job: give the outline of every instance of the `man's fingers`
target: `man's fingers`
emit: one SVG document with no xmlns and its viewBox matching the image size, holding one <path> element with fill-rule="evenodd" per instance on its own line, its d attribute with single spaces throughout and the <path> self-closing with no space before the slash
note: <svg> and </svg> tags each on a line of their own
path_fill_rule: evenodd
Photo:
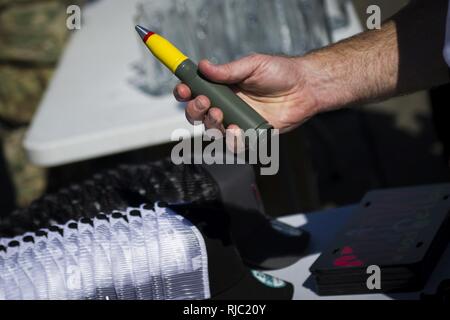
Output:
<svg viewBox="0 0 450 320">
<path fill-rule="evenodd" d="M 219 65 L 215 65 L 210 62 L 206 60 L 200 61 L 199 65 L 199 69 L 201 73 L 211 80 L 216 82 L 223 83 L 231 84 L 241 82 L 248 78 L 259 67 L 263 61 L 263 55 L 253 54 L 226 64 Z"/>
<path fill-rule="evenodd" d="M 188 102 L 185 112 L 186 113 L 186 117 L 191 124 L 194 124 L 194 122 L 198 121 L 202 122 L 203 121 L 208 110 L 210 106 L 210 102 L 208 98 L 205 96 L 199 96 L 194 99 Z"/>
<path fill-rule="evenodd" d="M 228 149 L 229 150 L 234 153 L 239 154 L 245 151 L 245 142 L 242 134 L 243 134 L 242 130 L 236 125 L 232 125 L 227 126 L 226 133 L 226 145 Z"/>
<path fill-rule="evenodd" d="M 191 92 L 190 88 L 186 85 L 182 83 L 180 83 L 174 88 L 173 93 L 177 101 L 184 102 L 190 100 L 191 96 Z"/>
<path fill-rule="evenodd" d="M 222 112 L 219 108 L 213 107 L 208 110 L 208 112 L 204 119 L 204 123 L 206 128 L 209 129 L 213 128 L 218 129 L 224 132 L 224 128 L 222 123 L 223 121 L 223 114 Z"/>
</svg>

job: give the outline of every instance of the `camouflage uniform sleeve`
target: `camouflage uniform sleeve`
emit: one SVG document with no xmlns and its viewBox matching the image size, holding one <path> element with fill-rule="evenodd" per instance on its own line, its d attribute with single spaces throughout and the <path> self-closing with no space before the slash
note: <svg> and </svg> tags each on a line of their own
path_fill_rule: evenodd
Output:
<svg viewBox="0 0 450 320">
<path fill-rule="evenodd" d="M 5 152 L 6 165 L 15 186 L 17 195 L 17 202 L 21 205 L 26 205 L 42 193 L 45 187 L 45 171 L 30 165 L 22 148 L 22 141 L 26 130 L 40 101 L 63 50 L 69 34 L 66 24 L 67 15 L 66 11 L 68 6 L 73 4 L 82 5 L 85 1 L 75 0 L 0 0 L 0 143 Z"/>
</svg>

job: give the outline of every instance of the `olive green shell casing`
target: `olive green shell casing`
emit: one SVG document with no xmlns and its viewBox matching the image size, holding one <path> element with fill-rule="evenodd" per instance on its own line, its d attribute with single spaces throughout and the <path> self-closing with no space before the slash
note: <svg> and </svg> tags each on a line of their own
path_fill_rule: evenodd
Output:
<svg viewBox="0 0 450 320">
<path fill-rule="evenodd" d="M 249 129 L 262 130 L 272 129 L 271 125 L 250 106 L 234 93 L 228 86 L 212 82 L 206 79 L 199 73 L 197 65 L 189 59 L 185 59 L 176 69 L 175 74 L 179 79 L 190 87 L 191 91 L 194 96 L 203 95 L 207 96 L 210 100 L 212 105 L 221 109 L 224 115 L 224 123 L 225 127 L 231 124 L 235 124 L 245 131 Z"/>
</svg>

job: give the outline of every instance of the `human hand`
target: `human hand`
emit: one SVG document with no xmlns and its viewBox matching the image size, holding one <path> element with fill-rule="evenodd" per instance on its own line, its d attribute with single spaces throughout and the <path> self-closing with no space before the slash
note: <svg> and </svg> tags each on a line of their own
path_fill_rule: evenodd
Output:
<svg viewBox="0 0 450 320">
<path fill-rule="evenodd" d="M 287 131 L 299 125 L 316 113 L 317 103 L 315 98 L 307 84 L 304 69 L 298 58 L 254 54 L 224 65 L 214 65 L 205 60 L 200 61 L 199 70 L 205 77 L 212 81 L 229 85 L 244 101 L 252 107 L 274 127 L 282 132 Z M 223 114 L 219 106 L 212 106 L 208 98 L 202 95 L 192 98 L 190 88 L 185 84 L 181 83 L 174 88 L 174 95 L 178 101 L 187 101 L 186 116 L 189 122 L 193 124 L 197 121 L 203 122 L 206 128 L 216 128 L 221 130 L 238 128 L 232 123 L 225 129 L 223 125 Z"/>
</svg>

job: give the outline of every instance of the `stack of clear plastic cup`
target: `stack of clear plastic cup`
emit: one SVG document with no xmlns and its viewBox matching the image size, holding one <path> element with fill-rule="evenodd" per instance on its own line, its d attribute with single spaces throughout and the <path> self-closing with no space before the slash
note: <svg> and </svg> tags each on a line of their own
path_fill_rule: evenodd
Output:
<svg viewBox="0 0 450 320">
<path fill-rule="evenodd" d="M 206 247 L 201 233 L 188 221 L 169 209 L 157 206 L 151 207 L 129 208 L 125 211 L 99 215 L 93 219 L 84 218 L 77 221 L 70 221 L 63 225 L 56 225 L 40 231 L 9 239 L 1 239 L 0 262 L 0 299 L 28 300 L 59 299 L 77 300 L 82 299 L 160 300 L 203 299 L 210 298 Z"/>
</svg>

